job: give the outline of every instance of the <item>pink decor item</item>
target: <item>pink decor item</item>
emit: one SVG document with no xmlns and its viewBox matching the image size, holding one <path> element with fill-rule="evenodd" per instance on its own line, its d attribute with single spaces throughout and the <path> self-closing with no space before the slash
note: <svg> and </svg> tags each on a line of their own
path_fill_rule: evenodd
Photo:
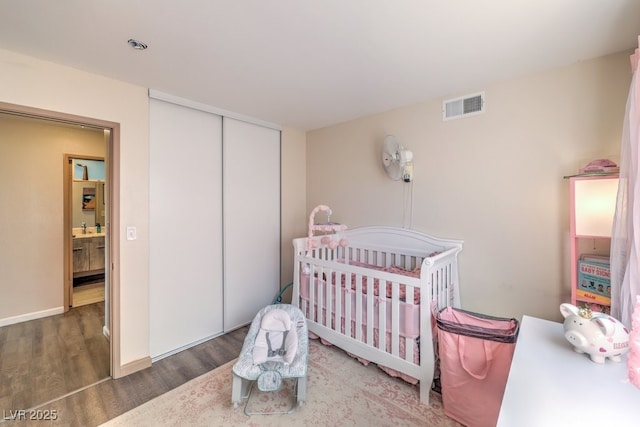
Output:
<svg viewBox="0 0 640 427">
<path fill-rule="evenodd" d="M 627 366 L 629 378 L 632 384 L 633 384 L 640 389 L 640 296 L 636 296 L 636 302 L 632 316 L 632 329 L 630 334 L 629 347 L 630 347 L 627 362 Z"/>
<path fill-rule="evenodd" d="M 318 241 L 313 239 L 315 232 L 330 234 L 336 234 L 347 229 L 347 225 L 331 222 L 330 217 L 332 213 L 331 209 L 325 205 L 317 205 L 312 211 L 309 218 L 308 231 L 308 251 L 319 247 Z M 339 246 L 344 247 L 348 246 L 348 241 L 343 238 L 336 240 L 331 235 L 324 235 L 321 239 L 320 243 L 325 246 L 328 246 L 331 250 L 335 249 Z M 321 211 L 327 212 L 327 222 L 316 224 L 315 221 L 315 215 Z"/>
<path fill-rule="evenodd" d="M 589 163 L 584 167 L 579 169 L 579 174 L 591 174 L 618 173 L 620 169 L 616 163 L 610 160 L 606 159 L 598 159 Z"/>
<path fill-rule="evenodd" d="M 595 313 L 587 308 L 580 308 L 568 303 L 562 303 L 559 309 L 565 320 L 563 326 L 565 338 L 572 344 L 575 352 L 588 354 L 592 361 L 598 363 L 605 363 L 606 358 L 616 362 L 621 362 L 621 356 L 629 351 L 629 331 L 620 321 L 609 315 L 602 313 Z"/>
</svg>

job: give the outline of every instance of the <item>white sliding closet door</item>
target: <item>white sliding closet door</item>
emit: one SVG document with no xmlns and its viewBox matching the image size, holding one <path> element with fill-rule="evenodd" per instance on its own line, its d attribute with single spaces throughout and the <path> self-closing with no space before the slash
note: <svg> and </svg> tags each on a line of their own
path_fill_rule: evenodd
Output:
<svg viewBox="0 0 640 427">
<path fill-rule="evenodd" d="M 225 117 L 223 121 L 223 213 L 224 235 L 224 329 L 228 331 L 250 322 L 261 308 L 271 303 L 279 290 L 280 272 L 280 131 Z"/>
<path fill-rule="evenodd" d="M 151 98 L 150 103 L 150 349 L 151 358 L 166 355 L 220 334 L 223 330 L 222 219 L 222 118 L 218 115 Z"/>
</svg>

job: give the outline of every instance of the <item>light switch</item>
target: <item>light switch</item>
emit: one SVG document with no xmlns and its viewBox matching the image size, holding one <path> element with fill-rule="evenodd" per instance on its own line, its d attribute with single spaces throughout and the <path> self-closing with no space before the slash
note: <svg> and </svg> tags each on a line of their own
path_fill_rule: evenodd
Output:
<svg viewBox="0 0 640 427">
<path fill-rule="evenodd" d="M 128 226 L 126 230 L 126 236 L 127 240 L 136 240 L 137 236 L 137 232 L 136 227 L 132 226 Z"/>
</svg>

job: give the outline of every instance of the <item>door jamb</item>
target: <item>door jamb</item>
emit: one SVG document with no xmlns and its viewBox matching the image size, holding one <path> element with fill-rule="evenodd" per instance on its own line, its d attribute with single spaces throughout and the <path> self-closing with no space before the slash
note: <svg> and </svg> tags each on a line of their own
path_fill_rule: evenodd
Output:
<svg viewBox="0 0 640 427">
<path fill-rule="evenodd" d="M 73 213 L 72 202 L 74 175 L 72 160 L 96 160 L 105 161 L 104 157 L 85 155 L 80 155 L 65 153 L 64 157 L 63 174 L 63 180 L 64 190 L 63 203 L 64 241 L 63 245 L 64 255 L 64 282 L 63 303 L 64 312 L 68 312 L 72 305 L 73 273 L 73 246 L 71 237 L 72 233 L 72 217 Z M 105 280 L 109 279 L 107 268 L 109 261 L 109 254 L 105 252 Z M 105 232 L 109 229 L 107 224 L 103 224 L 105 227 Z M 106 308 L 110 306 L 110 301 L 106 304 Z M 107 148 L 111 141 L 107 141 Z M 106 289 L 109 288 L 108 283 Z M 107 161 L 106 165 L 110 164 Z"/>
</svg>

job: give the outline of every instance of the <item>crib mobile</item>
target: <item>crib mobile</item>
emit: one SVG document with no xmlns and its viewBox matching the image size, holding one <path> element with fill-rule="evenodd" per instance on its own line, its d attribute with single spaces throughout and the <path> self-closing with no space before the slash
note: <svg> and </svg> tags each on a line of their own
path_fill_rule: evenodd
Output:
<svg viewBox="0 0 640 427">
<path fill-rule="evenodd" d="M 317 205 L 312 211 L 309 218 L 308 239 L 308 251 L 318 248 L 322 245 L 329 247 L 331 249 L 335 249 L 339 246 L 345 248 L 348 244 L 348 240 L 345 238 L 340 238 L 339 232 L 347 229 L 347 225 L 331 222 L 330 217 L 332 213 L 331 209 L 325 205 Z M 321 211 L 326 212 L 327 216 L 327 222 L 315 224 L 315 215 Z M 323 235 L 319 242 L 314 238 L 314 232 L 322 233 Z"/>
</svg>

